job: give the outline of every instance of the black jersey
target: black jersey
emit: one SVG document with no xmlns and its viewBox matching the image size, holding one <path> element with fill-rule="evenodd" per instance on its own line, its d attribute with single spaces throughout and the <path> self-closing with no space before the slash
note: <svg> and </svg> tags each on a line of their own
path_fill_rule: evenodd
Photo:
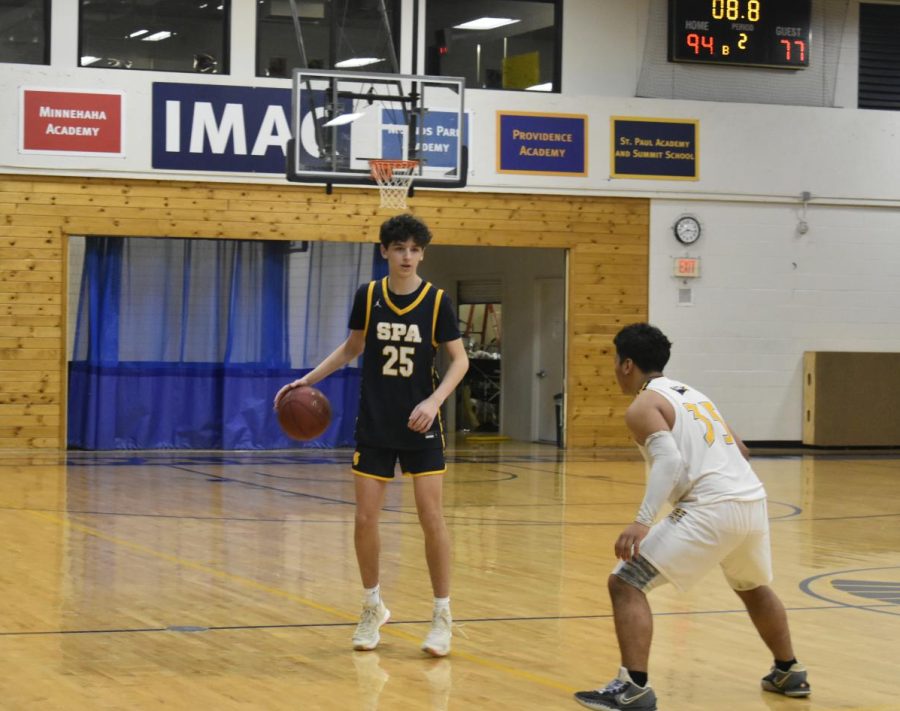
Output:
<svg viewBox="0 0 900 711">
<path fill-rule="evenodd" d="M 408 428 L 409 417 L 414 407 L 433 393 L 438 383 L 434 363 L 437 344 L 460 338 L 456 317 L 449 299 L 443 291 L 424 281 L 415 292 L 404 296 L 390 293 L 387 277 L 360 287 L 357 292 L 350 320 L 350 329 L 365 331 L 365 347 L 362 366 L 361 393 L 356 429 L 357 444 L 393 449 L 424 449 L 444 446 L 443 428 L 439 412 L 427 433 L 414 432 Z"/>
</svg>

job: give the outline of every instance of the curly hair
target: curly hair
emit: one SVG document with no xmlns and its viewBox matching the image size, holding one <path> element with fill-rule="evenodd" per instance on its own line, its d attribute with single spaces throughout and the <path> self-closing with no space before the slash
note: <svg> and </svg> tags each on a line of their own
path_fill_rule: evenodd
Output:
<svg viewBox="0 0 900 711">
<path fill-rule="evenodd" d="M 410 214 L 401 214 L 388 219 L 381 225 L 379 238 L 382 245 L 386 248 L 393 242 L 404 242 L 411 238 L 417 246 L 424 248 L 429 244 L 432 238 L 431 232 L 425 223 Z"/>
</svg>

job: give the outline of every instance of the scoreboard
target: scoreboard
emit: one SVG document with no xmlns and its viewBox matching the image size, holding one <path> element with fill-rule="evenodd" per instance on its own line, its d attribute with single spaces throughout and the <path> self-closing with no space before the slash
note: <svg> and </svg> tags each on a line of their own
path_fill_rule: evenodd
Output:
<svg viewBox="0 0 900 711">
<path fill-rule="evenodd" d="M 692 62 L 797 69 L 809 66 L 811 31 L 811 0 L 669 0 L 669 60 L 676 62 Z"/>
</svg>

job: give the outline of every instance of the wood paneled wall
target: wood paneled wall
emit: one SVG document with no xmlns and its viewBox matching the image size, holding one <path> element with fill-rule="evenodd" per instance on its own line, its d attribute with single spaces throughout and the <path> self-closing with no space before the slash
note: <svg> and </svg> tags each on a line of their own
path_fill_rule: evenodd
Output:
<svg viewBox="0 0 900 711">
<path fill-rule="evenodd" d="M 362 188 L 338 188 L 328 196 L 322 186 L 287 186 L 4 175 L 0 177 L 0 448 L 64 448 L 66 387 L 66 248 L 68 235 L 95 235 L 376 242 L 378 226 L 390 213 L 379 209 L 377 192 Z M 567 447 L 626 445 L 629 441 L 621 418 L 628 401 L 618 393 L 613 373 L 611 337 L 622 324 L 647 319 L 649 208 L 648 200 L 572 196 L 420 191 L 410 201 L 410 211 L 427 221 L 440 245 L 568 248 Z"/>
</svg>

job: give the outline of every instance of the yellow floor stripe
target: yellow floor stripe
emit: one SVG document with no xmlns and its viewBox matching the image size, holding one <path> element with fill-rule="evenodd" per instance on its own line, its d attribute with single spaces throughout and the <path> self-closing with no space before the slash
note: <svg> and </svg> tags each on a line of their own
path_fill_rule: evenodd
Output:
<svg viewBox="0 0 900 711">
<path fill-rule="evenodd" d="M 260 582 L 162 552 L 149 547 L 110 535 L 92 527 L 71 521 L 65 518 L 44 512 L 36 511 L 26 511 L 32 516 L 94 537 L 118 546 L 186 568 L 237 584 L 280 597 L 350 622 L 357 622 L 358 616 L 337 608 L 322 604 L 299 595 Z M 470 653 L 454 650 L 452 654 L 452 659 L 463 659 L 478 665 L 547 687 L 573 693 L 574 689 L 558 681 Z M 395 626 L 385 625 L 380 633 L 419 645 L 419 639 Z M 857 711 L 878 711 L 874 709 Z"/>
</svg>

